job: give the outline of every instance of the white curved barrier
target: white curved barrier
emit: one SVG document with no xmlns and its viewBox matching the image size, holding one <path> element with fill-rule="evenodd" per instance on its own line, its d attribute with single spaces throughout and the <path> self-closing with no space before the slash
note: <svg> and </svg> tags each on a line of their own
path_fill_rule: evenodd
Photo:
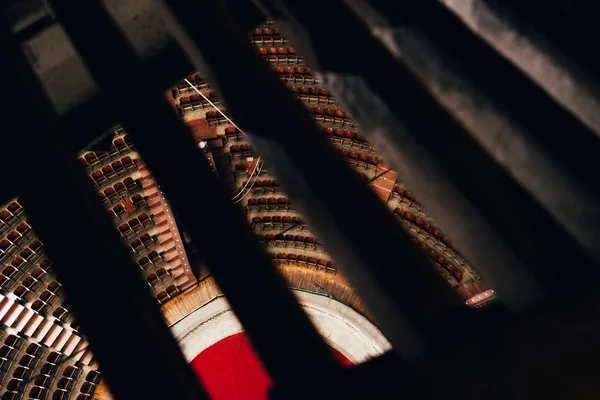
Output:
<svg viewBox="0 0 600 400">
<path fill-rule="evenodd" d="M 333 299 L 320 295 L 298 291 L 293 291 L 304 309 L 321 335 L 326 339 L 327 343 L 345 356 L 354 363 L 360 363 L 391 349 L 391 345 L 379 330 L 367 319 L 349 307 Z M 223 296 L 214 300 L 195 311 L 171 327 L 172 332 L 180 346 L 188 362 L 192 360 L 205 349 L 225 338 L 243 331 L 241 325 Z"/>
</svg>

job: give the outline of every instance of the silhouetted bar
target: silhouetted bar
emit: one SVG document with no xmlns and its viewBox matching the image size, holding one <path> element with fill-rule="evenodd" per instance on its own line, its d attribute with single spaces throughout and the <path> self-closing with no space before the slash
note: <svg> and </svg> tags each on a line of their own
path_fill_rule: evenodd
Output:
<svg viewBox="0 0 600 400">
<path fill-rule="evenodd" d="M 282 31 L 290 37 L 311 65 L 319 72 L 323 82 L 361 125 L 366 136 L 398 169 L 399 176 L 422 200 L 424 204 L 469 260 L 478 268 L 489 283 L 496 288 L 503 301 L 515 310 L 537 303 L 544 296 L 564 293 L 586 283 L 584 279 L 565 289 L 560 259 L 576 267 L 579 274 L 597 278 L 599 270 L 595 261 L 569 238 L 543 208 L 532 199 L 470 136 L 458 122 L 442 108 L 405 65 L 400 64 L 369 31 L 356 15 L 341 1 L 323 3 L 315 0 L 302 2 L 273 1 L 272 13 Z M 548 243 L 561 243 L 550 253 L 544 253 Z"/>
<path fill-rule="evenodd" d="M 236 121 L 249 136 L 253 145 L 277 178 L 334 259 L 344 275 L 361 296 L 396 349 L 406 356 L 415 356 L 431 346 L 438 345 L 437 335 L 458 333 L 461 329 L 435 326 L 443 319 L 445 323 L 453 324 L 456 313 L 469 312 L 418 249 L 410 241 L 408 235 L 358 174 L 352 171 L 319 130 L 301 103 L 291 97 L 287 87 L 276 78 L 249 43 L 246 32 L 242 32 L 227 10 L 226 2 L 203 3 L 204 22 L 200 25 L 185 1 L 167 1 L 177 19 L 169 18 L 171 27 L 192 59 L 216 89 Z"/>
<path fill-rule="evenodd" d="M 53 268 L 70 302 L 74 313 L 91 345 L 104 377 L 114 396 L 119 399 L 162 399 L 171 398 L 195 400 L 207 398 L 167 327 L 155 301 L 101 203 L 89 179 L 77 159 L 77 149 L 64 140 L 58 118 L 34 73 L 11 36 L 8 26 L 0 24 L 0 53 L 4 56 L 0 67 L 0 80 L 4 89 L 11 93 L 11 101 L 3 105 L 3 120 L 15 129 L 13 134 L 4 136 L 3 162 L 7 162 L 6 170 L 14 165 L 20 165 L 18 180 L 13 189 L 19 193 L 21 202 L 36 232 L 54 263 Z"/>
<path fill-rule="evenodd" d="M 589 2 L 583 7 L 584 1 L 559 0 L 546 2 L 541 0 L 513 1 L 485 0 L 438 0 L 455 13 L 475 33 L 493 46 L 500 54 L 509 59 L 562 105 L 579 118 L 600 137 L 600 95 L 595 88 L 599 86 L 598 73 L 599 62 L 594 50 L 598 47 L 598 36 L 589 25 L 584 29 L 580 16 L 568 11 L 577 9 L 579 14 L 588 7 L 597 7 L 594 2 Z M 587 15 L 588 21 L 597 18 L 597 11 Z M 557 7 L 557 3 L 566 8 L 562 10 Z M 597 22 L 594 29 L 598 29 Z"/>
<path fill-rule="evenodd" d="M 454 115 L 485 150 L 523 186 L 528 189 L 535 199 L 588 251 L 600 261 L 600 251 L 595 238 L 600 237 L 600 223 L 581 224 L 581 221 L 600 221 L 600 192 L 598 185 L 596 154 L 600 154 L 600 140 L 583 124 L 549 97 L 546 93 L 488 45 L 475 36 L 444 6 L 434 1 L 412 2 L 387 2 L 356 0 L 349 4 L 398 61 L 406 66 L 434 95 L 444 108 Z M 551 256 L 555 265 L 564 265 L 578 258 L 577 253 L 582 251 L 568 235 L 538 223 L 532 233 L 522 232 L 528 237 L 514 241 L 522 246 L 537 247 L 537 252 Z M 519 216 L 518 208 L 512 219 L 528 218 L 540 221 L 532 215 Z M 544 248 L 561 248 L 560 252 L 545 253 Z"/>
<path fill-rule="evenodd" d="M 145 161 L 178 213 L 203 253 L 209 267 L 274 381 L 287 393 L 298 391 L 298 381 L 305 378 L 307 371 L 314 375 L 341 368 L 298 304 L 262 247 L 255 238 L 240 209 L 232 204 L 229 192 L 222 186 L 187 129 L 167 103 L 162 88 L 154 86 L 151 71 L 146 71 L 99 1 L 79 2 L 56 0 L 51 3 L 79 53 L 95 79 L 112 102 Z M 144 101 L 129 101 L 130 87 L 135 87 L 136 98 Z"/>
</svg>

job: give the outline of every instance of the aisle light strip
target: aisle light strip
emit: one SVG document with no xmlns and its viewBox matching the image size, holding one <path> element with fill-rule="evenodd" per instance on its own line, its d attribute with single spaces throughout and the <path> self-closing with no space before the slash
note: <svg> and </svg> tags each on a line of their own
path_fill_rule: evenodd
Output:
<svg viewBox="0 0 600 400">
<path fill-rule="evenodd" d="M 209 99 L 200 91 L 186 78 L 184 81 L 205 100 L 221 115 L 231 124 L 243 134 L 247 135 L 226 115 Z M 253 170 L 250 176 L 250 178 L 238 193 L 238 194 L 231 199 L 234 200 L 246 189 L 252 177 L 257 170 L 260 160 L 258 156 Z M 258 178 L 258 173 L 257 176 Z"/>
</svg>

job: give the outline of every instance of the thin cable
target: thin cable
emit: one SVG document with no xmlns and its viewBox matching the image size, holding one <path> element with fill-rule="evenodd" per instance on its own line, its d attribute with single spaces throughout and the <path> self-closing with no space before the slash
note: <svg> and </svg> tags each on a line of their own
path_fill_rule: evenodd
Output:
<svg viewBox="0 0 600 400">
<path fill-rule="evenodd" d="M 242 200 L 249 194 L 255 183 L 258 179 L 261 169 L 262 171 L 262 166 L 264 163 L 259 167 L 259 168 L 258 172 L 253 183 L 249 189 L 248 187 L 248 189 L 244 195 L 234 202 L 234 204 L 236 204 L 240 202 Z M 246 183 L 250 182 L 250 178 L 249 181 Z"/>
<path fill-rule="evenodd" d="M 185 77 L 184 81 L 205 100 L 221 115 L 232 125 L 242 133 L 246 136 L 245 132 L 244 132 L 225 114 L 207 97 L 200 91 Z M 254 169 L 251 175 L 253 175 L 257 168 L 258 164 L 260 161 L 260 157 L 257 157 L 257 161 Z M 245 190 L 246 186 L 244 186 L 238 194 Z M 232 200 L 236 198 L 236 195 Z"/>
<path fill-rule="evenodd" d="M 257 165 L 255 165 L 255 167 L 250 175 L 248 180 L 235 196 L 231 199 L 232 201 L 234 200 L 241 195 L 246 188 L 248 184 L 251 180 L 254 175 L 255 171 L 256 173 L 257 171 L 254 183 L 257 180 L 260 173 L 260 169 L 257 168 Z M 254 184 L 253 182 L 252 187 Z M 251 186 L 250 189 L 252 188 Z"/>
</svg>

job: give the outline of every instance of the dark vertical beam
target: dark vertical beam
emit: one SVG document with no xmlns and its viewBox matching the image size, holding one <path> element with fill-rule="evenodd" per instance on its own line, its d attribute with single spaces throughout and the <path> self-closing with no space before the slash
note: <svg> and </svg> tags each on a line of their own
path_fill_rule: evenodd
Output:
<svg viewBox="0 0 600 400">
<path fill-rule="evenodd" d="M 597 111 L 600 106 L 600 96 L 595 88 L 598 87 L 597 57 L 594 61 L 594 49 L 598 40 L 585 33 L 581 34 L 583 28 L 580 24 L 574 23 L 567 10 L 566 12 L 556 11 L 556 3 L 568 3 L 562 0 L 544 2 L 536 0 L 538 7 L 531 7 L 532 1 L 464 0 L 438 0 L 459 17 L 472 31 L 492 45 L 497 51 L 510 60 L 537 83 L 551 96 L 580 119 L 600 137 L 600 115 Z"/>
<path fill-rule="evenodd" d="M 396 60 L 343 1 L 327 2 L 308 0 L 301 4 L 290 1 L 271 1 L 271 10 L 281 29 L 286 33 L 312 66 L 319 72 L 324 83 L 360 124 L 365 135 L 398 170 L 401 179 L 414 191 L 469 260 L 478 268 L 489 283 L 496 288 L 502 300 L 514 310 L 530 306 L 549 294 L 557 295 L 586 283 L 582 280 L 565 289 L 561 266 L 551 254 L 539 253 L 545 238 L 566 237 L 562 229 L 534 199 L 500 166 L 490 157 L 450 113 L 445 110 L 407 67 Z M 595 262 L 577 246 L 553 248 L 554 253 L 562 252 L 572 265 L 576 265 L 580 274 L 595 277 L 599 271 Z"/>
<path fill-rule="evenodd" d="M 545 254 L 544 248 L 560 248 L 562 252 L 549 255 L 555 264 L 566 265 L 577 259 L 577 253 L 588 252 L 600 261 L 600 249 L 596 238 L 600 236 L 600 194 L 595 157 L 600 153 L 600 139 L 580 121 L 554 101 L 538 86 L 486 43 L 474 35 L 444 6 L 434 1 L 395 3 L 376 1 L 354 0 L 348 4 L 401 65 L 405 65 L 432 94 L 442 107 L 454 116 L 485 151 L 540 203 L 565 231 L 547 226 L 526 209 L 515 208 L 513 219 L 529 218 L 537 222 L 532 230 L 513 229 L 523 237 L 514 241 L 515 246 L 539 247 L 537 253 Z M 500 227 L 504 220 L 494 224 Z"/>
<path fill-rule="evenodd" d="M 99 0 L 83 2 L 62 0 L 49 1 L 90 72 L 114 106 L 145 161 L 185 224 L 194 240 L 199 244 L 211 271 L 245 329 L 247 334 L 275 383 L 288 393 L 298 392 L 298 380 L 304 378 L 307 371 L 314 373 L 341 368 L 298 304 L 262 247 L 255 238 L 240 209 L 231 204 L 229 191 L 222 186 L 187 129 L 164 99 L 163 87 L 155 87 L 151 71 L 145 70 Z M 135 99 L 129 97 L 131 87 L 135 87 Z"/>
<path fill-rule="evenodd" d="M 207 76 L 212 86 L 217 90 L 238 124 L 248 134 L 253 146 L 270 168 L 334 259 L 340 269 L 363 299 L 396 349 L 408 356 L 414 356 L 439 343 L 435 338 L 436 324 L 443 319 L 464 311 L 463 304 L 410 241 L 408 237 L 386 208 L 359 176 L 348 166 L 331 146 L 300 103 L 289 95 L 288 89 L 271 72 L 247 40 L 247 33 L 240 30 L 229 12 L 227 2 L 211 2 L 203 5 L 205 19 L 202 25 L 189 13 L 185 1 L 167 1 L 166 15 L 172 11 L 173 17 L 168 19 L 171 28 L 195 63 Z"/>
<path fill-rule="evenodd" d="M 0 66 L 0 78 L 4 89 L 14 97 L 4 105 L 2 117 L 13 129 L 14 134 L 5 136 L 3 161 L 9 162 L 6 170 L 16 171 L 14 166 L 19 166 L 16 187 L 26 212 L 31 218 L 33 226 L 55 264 L 53 268 L 93 349 L 107 383 L 116 398 L 163 399 L 167 398 L 194 399 L 206 398 L 196 378 L 183 357 L 144 281 L 97 196 L 90 181 L 77 159 L 76 149 L 64 141 L 59 120 L 34 73 L 15 42 L 7 25 L 0 24 L 0 52 L 4 59 Z"/>
</svg>

